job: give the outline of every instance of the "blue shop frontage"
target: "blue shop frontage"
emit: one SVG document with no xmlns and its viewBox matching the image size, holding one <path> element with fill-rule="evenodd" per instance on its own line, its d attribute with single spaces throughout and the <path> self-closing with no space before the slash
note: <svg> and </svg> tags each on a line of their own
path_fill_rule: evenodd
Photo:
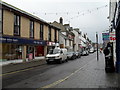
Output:
<svg viewBox="0 0 120 90">
<path fill-rule="evenodd" d="M 12 36 L 1 36 L 0 39 L 0 43 L 2 48 L 0 49 L 2 49 L 1 56 L 2 56 L 1 59 L 8 60 L 13 60 L 22 59 L 33 60 L 38 57 L 44 56 L 46 51 L 47 45 L 46 41 L 42 40 L 38 40 L 27 38 L 29 39 L 25 38 L 18 37 Z"/>
</svg>

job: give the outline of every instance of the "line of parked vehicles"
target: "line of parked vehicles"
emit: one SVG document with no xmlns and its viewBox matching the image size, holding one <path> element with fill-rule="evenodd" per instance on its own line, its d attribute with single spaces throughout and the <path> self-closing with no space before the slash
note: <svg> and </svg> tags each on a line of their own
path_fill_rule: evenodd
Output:
<svg viewBox="0 0 120 90">
<path fill-rule="evenodd" d="M 58 48 L 50 49 L 47 55 L 46 56 L 46 60 L 47 64 L 50 64 L 51 62 L 55 62 L 60 64 L 64 62 L 67 62 L 69 60 L 73 60 L 79 58 L 81 58 L 82 55 L 89 55 L 89 53 L 93 53 L 95 51 L 93 50 L 92 49 L 88 51 L 88 49 L 84 49 L 86 50 L 79 52 L 81 51 L 73 52 L 75 51 L 70 51 L 68 52 L 66 48 L 62 48 L 56 47 Z"/>
</svg>

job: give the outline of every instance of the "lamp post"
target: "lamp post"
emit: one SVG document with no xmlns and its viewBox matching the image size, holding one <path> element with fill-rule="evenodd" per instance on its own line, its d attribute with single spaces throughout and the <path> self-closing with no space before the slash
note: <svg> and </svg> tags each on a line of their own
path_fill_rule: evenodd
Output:
<svg viewBox="0 0 120 90">
<path fill-rule="evenodd" d="M 99 56 L 98 49 L 98 33 L 96 31 L 96 38 L 97 50 L 97 62 L 99 60 Z"/>
</svg>

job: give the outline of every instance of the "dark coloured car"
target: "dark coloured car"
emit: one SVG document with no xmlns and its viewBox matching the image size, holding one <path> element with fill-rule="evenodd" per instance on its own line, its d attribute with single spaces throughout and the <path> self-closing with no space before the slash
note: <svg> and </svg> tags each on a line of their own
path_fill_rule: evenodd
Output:
<svg viewBox="0 0 120 90">
<path fill-rule="evenodd" d="M 72 60 L 76 59 L 76 53 L 74 52 L 67 52 L 67 57 L 68 59 L 72 59 Z"/>
<path fill-rule="evenodd" d="M 80 58 L 81 56 L 81 52 L 75 52 L 76 56 L 76 58 Z"/>
</svg>

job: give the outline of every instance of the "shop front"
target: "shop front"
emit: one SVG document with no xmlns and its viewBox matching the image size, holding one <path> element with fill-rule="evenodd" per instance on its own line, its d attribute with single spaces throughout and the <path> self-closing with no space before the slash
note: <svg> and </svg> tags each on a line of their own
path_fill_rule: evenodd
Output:
<svg viewBox="0 0 120 90">
<path fill-rule="evenodd" d="M 32 60 L 37 56 L 44 56 L 44 48 L 47 44 L 46 45 L 46 41 L 39 40 L 29 39 L 17 37 L 9 36 L 4 36 L 0 37 L 0 43 L 2 47 L 2 50 L 1 57 L 2 55 L 1 59 L 10 60 L 26 59 L 30 59 Z"/>
</svg>

